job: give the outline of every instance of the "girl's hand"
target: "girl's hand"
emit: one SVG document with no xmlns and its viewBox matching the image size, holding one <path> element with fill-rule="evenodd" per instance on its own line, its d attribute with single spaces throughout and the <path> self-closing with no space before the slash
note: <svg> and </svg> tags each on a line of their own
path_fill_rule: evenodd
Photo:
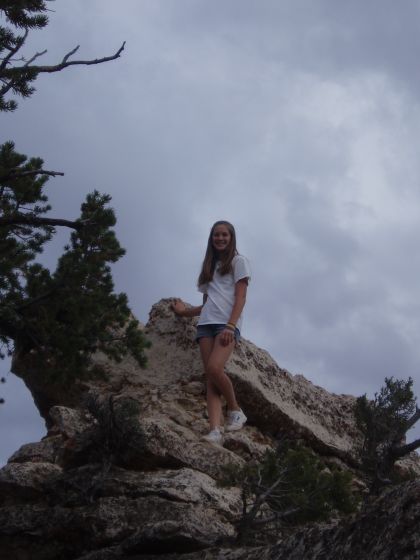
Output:
<svg viewBox="0 0 420 560">
<path fill-rule="evenodd" d="M 174 311 L 176 315 L 181 316 L 183 316 L 186 309 L 186 307 L 184 303 L 181 299 L 176 299 L 171 305 L 172 310 Z"/>
<path fill-rule="evenodd" d="M 226 346 L 230 344 L 235 340 L 234 337 L 234 331 L 228 328 L 225 328 L 222 332 L 220 337 L 221 345 Z"/>
</svg>

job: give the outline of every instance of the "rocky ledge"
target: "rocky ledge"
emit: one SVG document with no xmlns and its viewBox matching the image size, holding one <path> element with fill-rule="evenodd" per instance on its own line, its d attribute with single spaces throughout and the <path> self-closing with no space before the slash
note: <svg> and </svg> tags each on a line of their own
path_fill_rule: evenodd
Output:
<svg viewBox="0 0 420 560">
<path fill-rule="evenodd" d="M 235 385 L 239 400 L 249 419 L 243 431 L 228 434 L 222 446 L 211 445 L 199 439 L 207 428 L 203 377 L 193 321 L 174 317 L 166 299 L 152 307 L 145 332 L 152 345 L 147 369 L 140 369 L 130 358 L 117 365 L 98 355 L 97 360 L 107 372 L 106 379 L 79 383 L 67 391 L 44 381 L 23 359 L 15 358 L 13 371 L 23 378 L 48 426 L 48 434 L 42 441 L 23 445 L 0 471 L 0 549 L 3 557 L 19 560 L 142 558 L 148 557 L 223 558 L 362 559 L 419 558 L 419 484 L 416 480 L 392 490 L 351 518 L 329 525 L 317 525 L 300 529 L 274 546 L 242 549 L 233 547 L 235 525 L 241 514 L 241 496 L 238 488 L 221 488 L 218 483 L 223 465 L 242 465 L 251 460 L 261 458 L 267 449 L 273 449 L 284 435 L 302 439 L 326 460 L 357 473 L 358 464 L 355 449 L 361 437 L 354 422 L 352 411 L 355 398 L 348 395 L 333 395 L 300 376 L 294 376 L 277 365 L 267 352 L 243 339 L 226 367 Z M 410 468 L 417 476 L 420 472 L 419 460 L 411 456 Z"/>
</svg>

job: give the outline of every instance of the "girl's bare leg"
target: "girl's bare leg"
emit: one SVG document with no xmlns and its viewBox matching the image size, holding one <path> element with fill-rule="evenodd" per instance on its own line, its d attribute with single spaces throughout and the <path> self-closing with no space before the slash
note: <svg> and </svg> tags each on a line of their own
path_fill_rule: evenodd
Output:
<svg viewBox="0 0 420 560">
<path fill-rule="evenodd" d="M 225 374 L 224 369 L 225 365 L 231 354 L 235 346 L 235 341 L 225 346 L 220 342 L 220 335 L 216 335 L 212 349 L 206 359 L 205 366 L 207 378 L 218 390 L 224 397 L 229 410 L 239 410 L 240 408 L 237 402 L 233 386 L 229 377 Z"/>
<path fill-rule="evenodd" d="M 209 417 L 210 430 L 221 427 L 223 423 L 222 420 L 222 407 L 221 394 L 217 387 L 210 381 L 212 380 L 207 380 L 207 389 L 206 394 L 208 415 Z"/>
<path fill-rule="evenodd" d="M 222 418 L 222 410 L 221 393 L 208 376 L 207 371 L 207 365 L 215 344 L 215 339 L 212 337 L 201 337 L 199 341 L 200 350 L 205 372 L 206 372 L 206 393 L 208 416 L 209 416 L 210 430 L 221 426 Z"/>
</svg>

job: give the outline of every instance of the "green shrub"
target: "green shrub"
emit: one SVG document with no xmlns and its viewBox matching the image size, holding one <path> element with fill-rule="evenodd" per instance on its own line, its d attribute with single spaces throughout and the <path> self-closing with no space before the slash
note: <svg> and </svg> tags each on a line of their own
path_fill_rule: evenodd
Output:
<svg viewBox="0 0 420 560">
<path fill-rule="evenodd" d="M 238 524 L 238 540 L 245 540 L 253 528 L 266 526 L 275 531 L 282 527 L 313 521 L 324 520 L 340 513 L 348 514 L 356 510 L 359 499 L 351 490 L 352 474 L 333 468 L 327 468 L 315 453 L 303 445 L 284 442 L 277 451 L 268 451 L 260 462 L 248 463 L 241 469 L 231 466 L 225 468 L 221 484 L 227 486 L 237 486 L 241 488 L 242 502 L 242 516 Z"/>
</svg>

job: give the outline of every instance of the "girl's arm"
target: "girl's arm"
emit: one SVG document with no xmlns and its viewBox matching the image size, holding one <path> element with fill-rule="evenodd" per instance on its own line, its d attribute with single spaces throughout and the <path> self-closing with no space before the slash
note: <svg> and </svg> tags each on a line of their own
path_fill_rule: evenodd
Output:
<svg viewBox="0 0 420 560">
<path fill-rule="evenodd" d="M 200 315 L 203 306 L 207 299 L 207 295 L 204 293 L 203 300 L 203 305 L 194 307 L 187 307 L 182 300 L 178 299 L 171 305 L 173 310 L 178 316 L 185 317 L 194 317 Z"/>
<path fill-rule="evenodd" d="M 246 300 L 246 296 L 248 284 L 248 278 L 244 278 L 235 283 L 235 296 L 234 303 L 228 323 L 229 323 L 235 326 L 239 318 L 245 305 Z M 228 324 L 227 326 L 223 331 L 221 335 L 221 342 L 224 346 L 234 341 L 234 331 L 233 326 L 231 329 Z"/>
<path fill-rule="evenodd" d="M 248 282 L 248 278 L 244 278 L 240 280 L 235 284 L 235 296 L 234 303 L 229 321 L 229 323 L 236 324 L 242 312 L 245 305 Z"/>
</svg>

